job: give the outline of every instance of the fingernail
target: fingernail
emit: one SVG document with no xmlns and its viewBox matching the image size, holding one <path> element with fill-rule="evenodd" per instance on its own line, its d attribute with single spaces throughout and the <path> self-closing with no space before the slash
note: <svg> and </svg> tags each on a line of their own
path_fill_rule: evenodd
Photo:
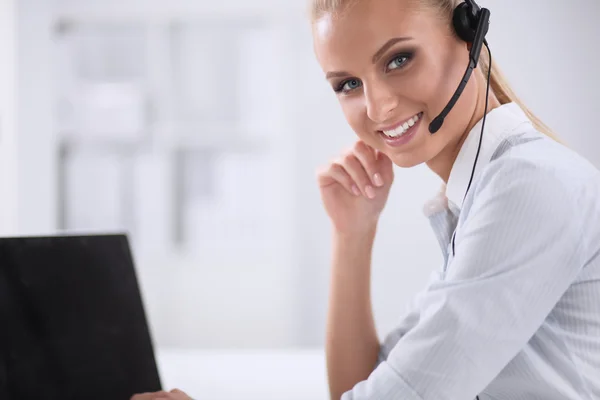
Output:
<svg viewBox="0 0 600 400">
<path fill-rule="evenodd" d="M 373 199 L 375 196 L 375 192 L 372 186 L 368 185 L 367 187 L 366 185 L 365 191 L 367 195 L 368 198 Z"/>
<path fill-rule="evenodd" d="M 383 185 L 383 181 L 381 175 L 379 173 L 375 173 L 374 176 L 374 181 L 375 185 L 379 187 Z"/>
<path fill-rule="evenodd" d="M 352 187 L 352 191 L 356 196 L 360 196 L 361 193 L 359 189 L 356 185 L 353 185 Z"/>
</svg>

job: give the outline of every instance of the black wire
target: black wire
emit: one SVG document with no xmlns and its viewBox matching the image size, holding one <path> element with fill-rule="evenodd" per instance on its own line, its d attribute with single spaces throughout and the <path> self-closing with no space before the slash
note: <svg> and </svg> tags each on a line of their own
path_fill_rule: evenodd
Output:
<svg viewBox="0 0 600 400">
<path fill-rule="evenodd" d="M 477 163 L 481 148 L 482 140 L 488 109 L 488 105 L 490 84 L 491 77 L 492 63 L 492 58 L 491 51 L 488 44 L 486 40 L 483 42 L 488 50 L 489 60 L 488 73 L 486 93 L 486 97 L 484 113 L 478 146 L 478 147 L 470 178 L 463 200 L 465 199 L 470 188 L 474 175 Z M 455 255 L 455 245 L 454 241 L 455 235 L 454 231 L 452 238 L 452 251 L 454 257 Z M 476 400 L 479 400 L 478 396 Z"/>
<path fill-rule="evenodd" d="M 475 160 L 467 189 L 465 193 L 463 200 L 465 199 L 471 185 L 473 179 L 476 166 L 480 151 L 482 142 L 482 138 L 484 130 L 488 108 L 489 93 L 492 64 L 492 59 L 491 52 L 487 43 L 487 41 L 483 41 L 488 51 L 490 62 L 489 61 L 488 74 L 487 86 L 486 93 L 486 97 L 484 114 L 478 147 L 476 155 Z"/>
</svg>

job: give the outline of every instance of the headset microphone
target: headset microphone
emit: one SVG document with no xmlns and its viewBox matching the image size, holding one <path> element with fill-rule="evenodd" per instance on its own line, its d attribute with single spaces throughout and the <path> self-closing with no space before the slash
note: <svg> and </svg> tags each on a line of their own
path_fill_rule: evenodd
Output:
<svg viewBox="0 0 600 400">
<path fill-rule="evenodd" d="M 445 118 L 452 109 L 465 88 L 473 71 L 477 65 L 483 44 L 487 45 L 485 38 L 489 28 L 490 11 L 485 8 L 480 8 L 472 1 L 466 1 L 455 9 L 453 20 L 454 27 L 459 37 L 471 45 L 469 56 L 469 64 L 461 81 L 457 89 L 449 102 L 439 115 L 430 123 L 429 130 L 431 134 L 436 133 L 441 127 Z"/>
</svg>

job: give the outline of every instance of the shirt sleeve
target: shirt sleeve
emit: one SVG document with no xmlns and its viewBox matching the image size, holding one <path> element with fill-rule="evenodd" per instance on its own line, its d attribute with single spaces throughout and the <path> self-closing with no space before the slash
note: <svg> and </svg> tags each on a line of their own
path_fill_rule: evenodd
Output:
<svg viewBox="0 0 600 400">
<path fill-rule="evenodd" d="M 399 324 L 390 332 L 389 332 L 381 343 L 377 361 L 375 367 L 378 367 L 381 363 L 385 362 L 398 342 L 404 335 L 418 324 L 420 316 L 419 314 L 420 302 L 426 292 L 426 289 L 416 295 L 412 302 L 409 305 Z M 440 279 L 438 272 L 434 271 L 430 276 L 429 281 L 426 286 L 427 289 L 432 283 Z"/>
<path fill-rule="evenodd" d="M 467 216 L 456 232 L 455 257 L 449 261 L 445 277 L 429 286 L 418 303 L 419 320 L 399 338 L 385 361 L 380 362 L 367 380 L 360 382 L 342 396 L 342 400 L 450 400 L 475 398 L 524 347 L 574 280 L 584 264 L 582 246 L 582 222 L 574 211 L 577 205 L 577 194 L 564 190 L 553 171 L 536 167 L 533 163 L 506 156 L 490 164 L 484 170 L 477 186 L 472 188 L 474 199 Z"/>
</svg>

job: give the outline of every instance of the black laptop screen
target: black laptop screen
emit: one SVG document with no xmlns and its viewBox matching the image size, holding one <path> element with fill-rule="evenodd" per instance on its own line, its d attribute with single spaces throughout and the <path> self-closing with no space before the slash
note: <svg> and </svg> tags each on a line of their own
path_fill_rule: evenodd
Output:
<svg viewBox="0 0 600 400">
<path fill-rule="evenodd" d="M 0 239 L 0 292 L 1 328 L 0 398 L 12 400 L 47 399 L 126 400 L 134 394 L 161 389 L 150 336 L 127 237 L 123 235 L 82 236 L 11 238 Z"/>
</svg>

